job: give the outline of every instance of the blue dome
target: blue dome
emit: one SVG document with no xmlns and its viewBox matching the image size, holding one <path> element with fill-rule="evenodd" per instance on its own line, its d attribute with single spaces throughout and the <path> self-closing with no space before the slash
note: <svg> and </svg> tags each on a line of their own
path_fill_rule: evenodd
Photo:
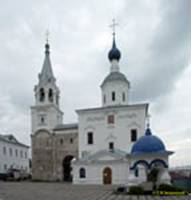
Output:
<svg viewBox="0 0 191 200">
<path fill-rule="evenodd" d="M 135 154 L 140 153 L 155 153 L 160 152 L 158 153 L 166 151 L 165 148 L 165 146 L 161 139 L 151 134 L 151 130 L 148 128 L 147 128 L 144 136 L 143 136 L 139 139 L 138 140 L 133 146 L 131 152 L 131 153 Z"/>
<path fill-rule="evenodd" d="M 112 48 L 109 52 L 108 55 L 108 57 L 110 61 L 114 60 L 118 60 L 118 62 L 121 56 L 121 53 L 120 52 L 117 48 L 115 43 L 115 39 L 113 39 L 113 43 Z"/>
</svg>

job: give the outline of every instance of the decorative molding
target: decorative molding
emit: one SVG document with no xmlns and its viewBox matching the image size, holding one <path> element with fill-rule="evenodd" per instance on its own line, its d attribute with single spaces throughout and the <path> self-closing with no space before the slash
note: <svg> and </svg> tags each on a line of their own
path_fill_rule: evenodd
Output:
<svg viewBox="0 0 191 200">
<path fill-rule="evenodd" d="M 132 114 L 121 115 L 117 116 L 118 119 L 122 119 L 129 118 L 130 119 L 137 118 L 137 114 L 136 113 L 132 113 Z"/>
<path fill-rule="evenodd" d="M 98 117 L 88 117 L 86 121 L 88 122 L 93 121 L 101 121 L 105 120 L 105 117 L 104 116 L 100 116 Z"/>
<path fill-rule="evenodd" d="M 134 121 L 132 122 L 129 124 L 128 123 L 128 127 L 134 127 L 141 128 L 140 124 L 138 124 L 138 123 Z"/>
<path fill-rule="evenodd" d="M 105 141 L 116 141 L 117 139 L 118 138 L 111 133 L 110 135 L 105 138 Z"/>
<path fill-rule="evenodd" d="M 85 128 L 84 129 L 85 131 L 90 130 L 95 130 L 97 129 L 93 126 L 90 125 Z"/>
</svg>

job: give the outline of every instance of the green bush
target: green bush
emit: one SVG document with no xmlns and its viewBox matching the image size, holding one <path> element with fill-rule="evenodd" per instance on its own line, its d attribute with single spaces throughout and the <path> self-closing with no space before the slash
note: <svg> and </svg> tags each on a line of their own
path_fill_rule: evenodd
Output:
<svg viewBox="0 0 191 200">
<path fill-rule="evenodd" d="M 162 184 L 158 186 L 157 190 L 160 191 L 164 191 L 171 192 L 175 191 L 180 192 L 183 190 L 179 188 L 171 185 L 166 184 Z"/>
<path fill-rule="evenodd" d="M 138 195 L 143 194 L 144 194 L 144 191 L 142 187 L 138 186 L 132 186 L 129 188 L 129 192 L 127 193 L 132 194 Z"/>
</svg>

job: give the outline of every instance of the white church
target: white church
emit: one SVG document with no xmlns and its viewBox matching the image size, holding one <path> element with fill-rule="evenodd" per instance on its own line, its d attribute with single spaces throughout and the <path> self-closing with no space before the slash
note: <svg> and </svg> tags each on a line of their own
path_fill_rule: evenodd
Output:
<svg viewBox="0 0 191 200">
<path fill-rule="evenodd" d="M 116 45 L 115 34 L 113 34 L 113 42 L 112 47 L 108 54 L 108 58 L 110 62 L 110 67 L 109 72 L 101 84 L 101 90 L 102 94 L 101 99 L 102 105 L 99 107 L 76 110 L 78 117 L 78 124 L 62 124 L 62 112 L 59 107 L 59 90 L 55 83 L 55 79 L 52 70 L 49 58 L 49 53 L 45 52 L 48 56 L 45 60 L 43 68 L 39 78 L 41 82 L 39 87 L 34 89 L 36 98 L 40 94 L 39 98 L 45 98 L 45 100 L 41 99 L 36 101 L 36 105 L 32 109 L 32 140 L 33 156 L 35 168 L 34 170 L 36 174 L 42 174 L 46 167 L 46 163 L 43 164 L 35 151 L 39 138 L 52 138 L 52 135 L 56 135 L 59 137 L 68 135 L 74 132 L 77 134 L 76 144 L 78 155 L 72 155 L 70 161 L 70 173 L 73 184 L 112 184 L 116 185 L 120 184 L 130 185 L 134 185 L 145 182 L 150 171 L 156 166 L 159 170 L 158 182 L 163 183 L 170 183 L 170 177 L 168 173 L 169 161 L 169 157 L 173 152 L 167 150 L 163 141 L 153 134 L 148 122 L 149 108 L 149 103 L 129 104 L 129 97 L 130 83 L 125 75 L 120 70 L 119 62 L 121 57 L 121 53 Z M 46 91 L 40 91 L 44 83 L 46 88 L 52 87 L 52 92 L 46 100 Z M 58 177 L 58 172 L 62 171 L 61 168 L 57 169 L 53 163 L 53 168 L 51 172 L 53 177 Z M 56 160 L 56 151 L 48 151 L 52 152 L 53 158 L 47 158 L 47 162 Z M 47 120 L 45 114 L 41 114 L 47 109 L 49 109 L 49 117 Z M 49 146 L 43 146 L 40 142 L 38 147 L 50 150 Z M 49 51 L 49 44 L 46 44 L 46 51 Z M 42 172 L 37 171 L 41 166 Z M 56 143 L 56 148 L 58 147 L 58 143 Z M 41 115 L 38 114 L 40 109 Z M 38 139 L 34 140 L 35 136 Z"/>
</svg>

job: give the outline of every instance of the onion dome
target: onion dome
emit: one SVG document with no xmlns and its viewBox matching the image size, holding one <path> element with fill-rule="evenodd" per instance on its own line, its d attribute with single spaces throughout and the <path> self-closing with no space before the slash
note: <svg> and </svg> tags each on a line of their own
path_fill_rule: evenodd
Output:
<svg viewBox="0 0 191 200">
<path fill-rule="evenodd" d="M 150 153 L 161 153 L 166 152 L 166 149 L 164 144 L 161 139 L 156 136 L 152 135 L 150 128 L 147 128 L 145 132 L 145 135 L 140 138 L 133 146 L 131 152 L 133 154 Z"/>
<path fill-rule="evenodd" d="M 121 52 L 117 49 L 115 41 L 115 38 L 113 38 L 113 43 L 112 48 L 110 51 L 109 50 L 108 57 L 110 61 L 115 60 L 119 61 L 121 57 Z"/>
</svg>

